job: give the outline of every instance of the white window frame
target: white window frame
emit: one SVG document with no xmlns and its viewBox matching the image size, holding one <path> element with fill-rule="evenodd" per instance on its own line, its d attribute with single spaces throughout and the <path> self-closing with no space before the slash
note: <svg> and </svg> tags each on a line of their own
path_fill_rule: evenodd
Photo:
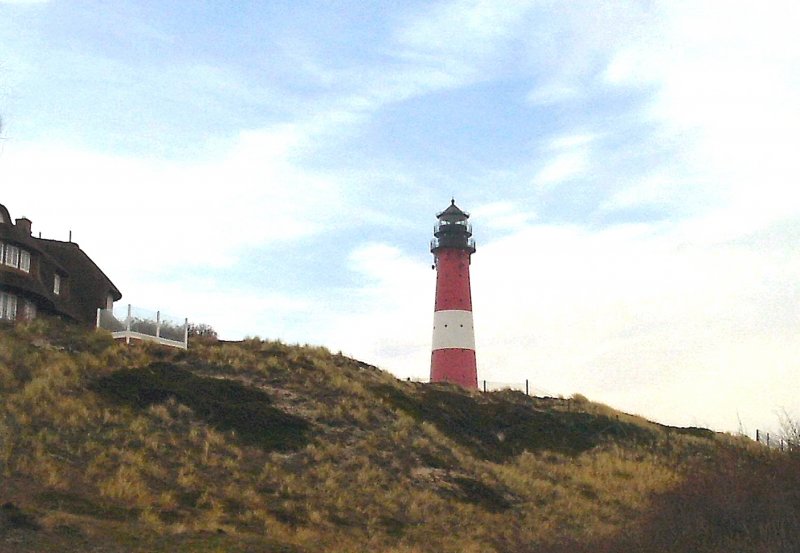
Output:
<svg viewBox="0 0 800 553">
<path fill-rule="evenodd" d="M 31 254 L 26 250 L 21 249 L 20 252 L 19 265 L 19 269 L 26 273 L 30 273 L 31 263 Z"/>
<path fill-rule="evenodd" d="M 0 319 L 11 320 L 15 320 L 17 312 L 17 297 L 9 293 L 0 292 Z"/>
<path fill-rule="evenodd" d="M 14 245 L 7 244 L 5 248 L 5 264 L 11 267 L 18 268 L 19 266 L 20 248 Z"/>
</svg>

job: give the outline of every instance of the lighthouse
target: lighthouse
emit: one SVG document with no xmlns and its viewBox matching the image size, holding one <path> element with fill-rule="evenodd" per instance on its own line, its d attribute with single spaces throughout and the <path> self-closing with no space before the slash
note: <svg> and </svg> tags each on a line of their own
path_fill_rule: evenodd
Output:
<svg viewBox="0 0 800 553">
<path fill-rule="evenodd" d="M 466 388 L 477 389 L 478 385 L 469 269 L 472 255 L 476 250 L 468 214 L 456 206 L 453 198 L 448 208 L 437 214 L 438 223 L 434 226 L 434 237 L 431 242 L 431 251 L 434 257 L 434 267 L 437 274 L 433 329 L 430 382 L 454 382 Z"/>
</svg>

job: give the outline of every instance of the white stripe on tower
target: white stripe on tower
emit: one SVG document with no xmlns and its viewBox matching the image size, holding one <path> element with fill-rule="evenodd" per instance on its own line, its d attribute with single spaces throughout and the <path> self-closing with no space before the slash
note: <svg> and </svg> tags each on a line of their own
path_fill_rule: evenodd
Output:
<svg viewBox="0 0 800 553">
<path fill-rule="evenodd" d="M 474 332 L 472 312 L 464 310 L 444 310 L 434 312 L 434 324 L 432 346 L 433 350 L 452 348 L 468 349 L 475 350 L 475 345 Z"/>
</svg>

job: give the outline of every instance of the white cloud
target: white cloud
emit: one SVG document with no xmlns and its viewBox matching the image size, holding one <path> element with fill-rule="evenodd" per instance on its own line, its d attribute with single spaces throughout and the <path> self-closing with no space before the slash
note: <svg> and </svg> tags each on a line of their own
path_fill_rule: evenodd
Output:
<svg viewBox="0 0 800 553">
<path fill-rule="evenodd" d="M 129 283 L 123 290 L 122 310 L 129 301 L 136 307 L 167 310 L 169 315 L 180 318 L 188 318 L 190 322 L 210 324 L 223 339 L 235 339 L 247 336 L 257 336 L 297 343 L 318 342 L 312 334 L 315 318 L 319 312 L 319 303 L 311 298 L 279 293 L 258 287 L 238 287 L 217 278 L 201 277 L 169 279 L 145 277 Z"/>
<path fill-rule="evenodd" d="M 439 3 L 416 15 L 398 31 L 397 41 L 408 48 L 406 55 L 416 58 L 426 56 L 438 61 L 456 61 L 465 62 L 471 65 L 492 55 L 508 40 L 523 29 L 525 20 L 524 16 L 535 3 L 528 1 L 519 1 L 500 4 L 487 0 L 459 0 L 452 2 Z"/>
<path fill-rule="evenodd" d="M 518 205 L 509 201 L 500 201 L 478 206 L 471 211 L 472 220 L 478 220 L 481 227 L 497 230 L 512 231 L 516 231 L 523 228 L 536 218 L 536 214 L 532 212 L 525 212 L 521 211 Z"/>
<path fill-rule="evenodd" d="M 424 378 L 429 372 L 435 274 L 430 267 L 404 254 L 394 247 L 383 243 L 367 243 L 356 248 L 349 256 L 352 271 L 366 278 L 366 283 L 356 289 L 341 290 L 342 297 L 337 302 L 342 308 L 327 314 L 325 327 L 320 329 L 320 338 L 325 345 L 378 365 L 403 378 L 407 377 Z"/>
<path fill-rule="evenodd" d="M 584 132 L 574 132 L 569 134 L 560 135 L 550 139 L 542 153 L 552 156 L 536 174 L 533 178 L 534 185 L 540 189 L 547 189 L 582 176 L 589 170 L 593 143 L 599 137 L 595 134 Z"/>
<path fill-rule="evenodd" d="M 351 68 L 338 74 L 338 82 L 351 84 L 356 91 L 342 99 L 341 109 L 358 113 L 373 111 L 385 105 L 437 91 L 452 89 L 476 82 L 485 81 L 501 70 L 505 55 L 513 42 L 526 32 L 528 20 L 525 16 L 536 3 L 527 1 L 500 4 L 484 0 L 458 0 L 436 4 L 406 15 L 395 28 L 386 51 L 388 61 L 377 66 Z"/>
<path fill-rule="evenodd" d="M 8 144 L 0 171 L 5 184 L 4 201 L 15 216 L 27 215 L 34 221 L 34 232 L 42 231 L 44 237 L 66 239 L 70 229 L 74 231 L 73 238 L 114 275 L 162 274 L 176 269 L 190 271 L 198 267 L 223 267 L 235 263 L 244 248 L 308 236 L 337 225 L 336 210 L 344 213 L 338 184 L 331 179 L 299 168 L 291 159 L 304 146 L 305 132 L 293 126 L 283 126 L 261 131 L 246 131 L 209 161 L 172 162 L 97 153 L 61 144 Z"/>
<path fill-rule="evenodd" d="M 526 98 L 527 101 L 535 105 L 550 105 L 576 99 L 581 97 L 580 89 L 577 86 L 558 83 L 549 83 L 536 88 L 529 92 Z"/>
<path fill-rule="evenodd" d="M 753 384 L 763 379 L 779 381 L 790 367 L 796 367 L 798 316 L 790 304 L 797 301 L 797 287 L 792 284 L 798 263 L 755 251 L 745 246 L 697 247 L 681 242 L 682 230 L 666 231 L 661 227 L 637 225 L 590 232 L 574 227 L 535 227 L 483 247 L 473 262 L 473 289 L 479 364 L 487 380 L 522 383 L 528 377 L 534 388 L 562 394 L 581 393 L 666 422 L 691 425 L 695 416 L 716 427 L 735 430 L 736 411 L 761 412 L 760 425 L 772 422 L 764 419 L 764 404 L 746 394 L 746 385 L 737 393 L 723 394 L 726 379 Z M 684 404 L 683 386 L 704 401 Z M 786 404 L 791 398 L 785 395 L 771 399 L 770 406 Z M 768 345 L 769 350 L 759 358 L 759 347 Z M 734 353 L 746 347 L 747 355 Z"/>
<path fill-rule="evenodd" d="M 653 207 L 665 208 L 681 206 L 686 201 L 690 185 L 680 179 L 676 174 L 660 171 L 638 180 L 628 185 L 621 183 L 618 189 L 614 191 L 610 197 L 601 204 L 600 209 L 607 211 L 611 211 L 630 208 Z"/>
<path fill-rule="evenodd" d="M 588 166 L 588 155 L 586 151 L 582 149 L 564 152 L 559 154 L 548 162 L 534 177 L 533 181 L 536 186 L 541 189 L 547 189 L 584 174 Z"/>
<path fill-rule="evenodd" d="M 606 81 L 614 85 L 623 85 L 630 84 L 635 81 L 636 72 L 641 70 L 641 63 L 638 58 L 636 52 L 629 50 L 623 50 L 616 53 L 604 71 L 603 76 Z"/>
<path fill-rule="evenodd" d="M 723 18 L 716 4 L 671 4 L 662 8 L 657 27 L 651 29 L 661 40 L 640 43 L 632 41 L 622 43 L 606 68 L 605 78 L 617 86 L 654 86 L 653 100 L 644 116 L 659 124 L 666 136 L 680 144 L 682 162 L 690 164 L 703 183 L 718 182 L 718 189 L 733 204 L 769 204 L 779 209 L 789 203 L 793 209 L 800 207 L 800 197 L 793 192 L 800 169 L 800 161 L 795 153 L 800 145 L 800 97 L 797 92 L 800 81 L 794 68 L 800 58 L 800 43 L 793 38 L 800 21 L 800 9 L 792 2 L 775 2 L 767 9 L 741 4 L 726 7 Z"/>
<path fill-rule="evenodd" d="M 598 138 L 597 134 L 587 133 L 574 133 L 556 137 L 551 140 L 549 146 L 551 150 L 566 150 L 583 147 L 587 146 Z"/>
</svg>

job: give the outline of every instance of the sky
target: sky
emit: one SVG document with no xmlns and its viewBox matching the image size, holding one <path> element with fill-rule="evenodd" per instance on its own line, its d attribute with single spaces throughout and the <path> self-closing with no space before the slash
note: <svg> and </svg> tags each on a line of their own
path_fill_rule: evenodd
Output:
<svg viewBox="0 0 800 553">
<path fill-rule="evenodd" d="M 0 199 L 14 218 L 28 216 L 42 237 L 76 241 L 105 271 L 123 294 L 122 302 L 212 325 L 225 340 L 252 337 L 324 345 L 409 379 L 429 376 L 435 278 L 429 246 L 435 215 L 454 199 L 471 217 L 477 248 L 471 267 L 479 378 L 493 386 L 528 382 L 536 395 L 583 396 L 666 424 L 704 426 L 727 432 L 778 430 L 783 412 L 800 419 L 800 38 L 800 5 L 795 2 L 597 1 L 284 2 L 0 0 Z"/>
</svg>

